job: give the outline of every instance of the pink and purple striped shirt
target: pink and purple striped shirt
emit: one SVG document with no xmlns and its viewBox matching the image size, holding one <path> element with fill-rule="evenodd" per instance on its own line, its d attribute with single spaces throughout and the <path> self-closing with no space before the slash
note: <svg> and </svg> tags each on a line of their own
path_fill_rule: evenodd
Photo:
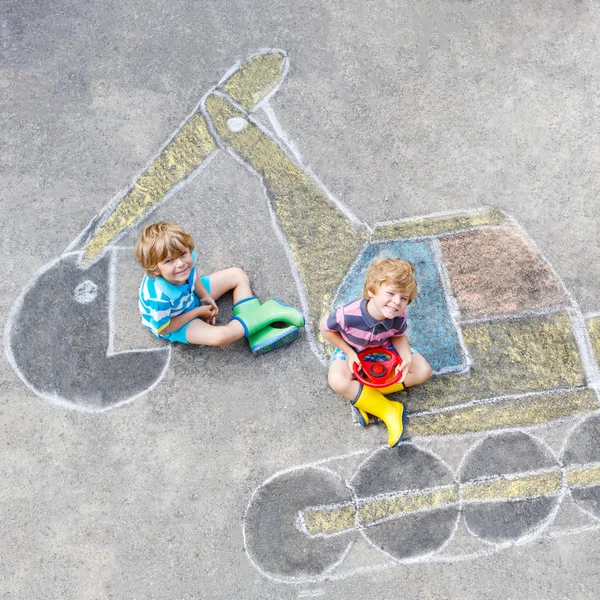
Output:
<svg viewBox="0 0 600 600">
<path fill-rule="evenodd" d="M 325 325 L 326 330 L 339 333 L 344 340 L 358 352 L 366 348 L 386 346 L 391 342 L 391 337 L 404 335 L 407 328 L 406 317 L 404 313 L 391 319 L 377 320 L 367 312 L 367 299 L 355 301 L 344 306 L 339 307 L 326 318 Z"/>
</svg>

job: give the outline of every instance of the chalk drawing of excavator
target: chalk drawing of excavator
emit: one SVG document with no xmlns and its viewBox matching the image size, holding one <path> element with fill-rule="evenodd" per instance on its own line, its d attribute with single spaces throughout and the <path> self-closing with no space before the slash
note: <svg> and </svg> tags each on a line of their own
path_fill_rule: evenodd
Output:
<svg viewBox="0 0 600 600">
<path fill-rule="evenodd" d="M 556 273 L 515 221 L 501 210 L 484 208 L 367 225 L 331 196 L 302 160 L 281 127 L 268 101 L 288 74 L 289 60 L 282 50 L 264 50 L 235 65 L 201 101 L 127 190 L 117 195 L 62 254 L 38 274 L 17 299 L 6 328 L 6 351 L 13 368 L 35 395 L 80 410 L 103 411 L 132 400 L 156 385 L 169 365 L 171 347 L 115 352 L 112 341 L 115 257 L 112 250 L 120 237 L 180 188 L 221 150 L 240 162 L 262 182 L 274 226 L 287 253 L 303 306 L 311 348 L 325 364 L 329 350 L 318 332 L 318 321 L 335 305 L 360 296 L 359 285 L 370 259 L 381 254 L 408 257 L 416 266 L 421 294 L 408 312 L 412 343 L 430 360 L 436 376 L 402 400 L 408 408 L 407 442 L 394 449 L 367 451 L 291 468 L 272 476 L 254 491 L 244 519 L 245 546 L 252 563 L 267 577 L 286 583 L 307 583 L 420 560 L 461 560 L 527 541 L 550 530 L 567 496 L 593 525 L 600 519 L 600 456 L 594 441 L 600 432 L 598 412 L 600 315 L 583 315 Z M 472 439 L 459 468 L 452 468 L 421 440 Z M 353 565 L 351 548 L 358 537 L 385 558 L 369 567 Z M 537 433 L 556 426 L 571 427 L 560 450 L 551 449 Z M 448 549 L 462 526 L 483 547 L 451 553 Z M 254 114 L 261 109 L 271 126 L 262 125 Z M 512 528 L 506 526 L 515 510 L 522 516 Z M 528 456 L 527 464 L 515 463 L 514 456 Z M 67 306 L 70 319 L 61 318 Z"/>
</svg>

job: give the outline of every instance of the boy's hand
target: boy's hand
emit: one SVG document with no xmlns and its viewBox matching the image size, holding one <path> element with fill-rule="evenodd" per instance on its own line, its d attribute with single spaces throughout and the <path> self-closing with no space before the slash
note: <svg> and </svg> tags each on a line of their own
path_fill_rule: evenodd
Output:
<svg viewBox="0 0 600 600">
<path fill-rule="evenodd" d="M 214 325 L 216 321 L 216 317 L 218 313 L 218 308 L 212 297 L 208 297 L 201 300 L 203 306 L 197 307 L 196 312 L 198 317 L 205 320 L 208 324 Z"/>
<path fill-rule="evenodd" d="M 219 310 L 214 299 L 209 295 L 206 296 L 200 299 L 201 305 L 209 305 L 213 307 L 215 311 L 214 315 L 218 314 Z"/>
<path fill-rule="evenodd" d="M 361 368 L 361 364 L 357 354 L 356 352 L 352 352 L 350 353 L 346 353 L 347 361 L 347 365 L 352 375 L 354 375 L 354 370 L 353 365 L 356 363 L 359 369 Z"/>
<path fill-rule="evenodd" d="M 400 357 L 402 361 L 401 365 L 397 365 L 395 368 L 397 374 L 398 370 L 402 370 L 402 375 L 400 379 L 399 378 L 399 383 L 404 383 L 405 379 L 409 372 L 412 365 L 413 358 L 411 354 L 406 357 Z"/>
<path fill-rule="evenodd" d="M 214 299 L 209 295 L 201 298 L 201 304 L 203 305 L 210 306 L 212 309 L 211 315 L 211 319 L 206 321 L 213 325 L 216 323 L 216 317 L 218 314 L 219 310 Z"/>
</svg>

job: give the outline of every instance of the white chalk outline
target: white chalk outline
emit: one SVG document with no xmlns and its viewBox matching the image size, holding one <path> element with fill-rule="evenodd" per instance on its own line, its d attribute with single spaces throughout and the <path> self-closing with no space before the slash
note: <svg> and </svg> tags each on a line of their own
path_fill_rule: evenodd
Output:
<svg viewBox="0 0 600 600">
<path fill-rule="evenodd" d="M 570 491 L 566 476 L 568 469 L 564 465 L 562 460 L 567 444 L 582 423 L 591 418 L 600 417 L 600 410 L 594 413 L 572 417 L 576 422 L 565 438 L 562 449 L 557 453 L 542 439 L 519 428 L 488 432 L 467 449 L 456 469 L 452 469 L 444 459 L 434 452 L 411 440 L 411 444 L 416 448 L 429 454 L 447 467 L 458 487 L 460 499 L 457 519 L 453 530 L 447 541 L 437 550 L 417 556 L 403 559 L 396 559 L 367 539 L 367 544 L 375 549 L 378 554 L 387 558 L 386 562 L 365 567 L 359 567 L 315 576 L 282 578 L 264 572 L 251 560 L 255 567 L 268 579 L 275 582 L 292 584 L 342 580 L 357 575 L 381 572 L 390 568 L 424 563 L 451 564 L 474 560 L 514 547 L 524 545 L 539 538 L 556 539 L 565 535 L 572 535 L 587 531 L 595 531 L 600 529 L 600 517 L 586 510 L 575 500 L 578 510 L 592 518 L 594 523 L 579 527 L 574 530 L 549 531 L 550 526 L 554 523 L 566 496 Z M 476 504 L 476 501 L 463 501 L 459 478 L 467 457 L 487 439 L 514 432 L 522 433 L 534 441 L 544 450 L 555 466 L 517 473 L 512 473 L 506 478 L 513 478 L 523 475 L 551 472 L 561 472 L 561 490 L 542 496 L 557 498 L 556 502 L 546 517 L 516 538 L 509 540 L 496 542 L 484 539 L 471 531 L 464 518 L 463 505 Z M 386 445 L 372 450 L 358 451 L 281 470 L 257 487 L 254 491 L 245 511 L 243 521 L 243 532 L 245 541 L 246 515 L 255 497 L 263 485 L 280 475 L 320 465 L 347 460 L 363 455 L 367 455 L 357 467 L 355 472 L 346 485 L 357 499 L 352 480 L 376 452 L 389 451 Z M 467 532 L 482 545 L 482 549 L 466 554 L 442 554 L 455 536 L 461 521 L 464 522 Z M 370 525 L 364 526 L 359 524 L 354 528 L 341 532 L 352 534 L 356 529 L 363 535 Z M 527 497 L 510 499 L 514 502 L 527 499 Z M 494 502 L 492 498 L 481 503 Z M 571 469 L 580 465 L 570 465 Z M 491 481 L 498 478 L 490 476 Z"/>
<path fill-rule="evenodd" d="M 194 115 L 199 112 L 204 96 L 199 101 L 162 145 L 137 173 L 131 180 L 130 184 L 119 191 L 91 220 L 78 236 L 68 245 L 63 254 L 68 253 L 78 248 L 79 243 L 86 244 L 106 221 L 123 198 L 132 190 L 139 179 L 156 160 L 165 149 L 177 136 Z M 89 261 L 88 265 L 92 265 L 103 256 L 105 252 L 133 227 L 146 218 L 175 193 L 190 182 L 202 172 L 214 158 L 218 152 L 219 146 L 215 138 L 215 149 L 193 171 L 165 193 L 162 198 L 129 226 L 117 234 L 99 255 Z M 289 60 L 286 52 L 276 48 L 263 48 L 243 59 L 238 60 L 206 95 L 219 88 L 246 62 L 262 54 L 273 53 L 279 53 L 284 57 L 282 73 L 279 81 L 263 99 L 253 107 L 252 112 L 256 112 L 265 103 L 279 90 L 289 71 Z"/>
<path fill-rule="evenodd" d="M 82 256 L 83 252 L 67 252 L 46 264 L 29 281 L 21 292 L 11 309 L 4 332 L 4 347 L 7 358 L 12 368 L 28 389 L 40 398 L 60 407 L 87 413 L 103 413 L 125 405 L 149 392 L 157 386 L 163 378 L 169 367 L 172 354 L 170 345 L 163 348 L 147 348 L 123 350 L 118 352 L 114 350 L 114 318 L 112 314 L 115 300 L 115 275 L 114 254 L 112 246 L 110 250 L 108 274 L 107 304 L 109 327 L 106 354 L 107 358 L 121 354 L 148 352 L 158 352 L 167 353 L 165 365 L 153 383 L 147 388 L 132 396 L 106 407 L 96 407 L 85 404 L 81 405 L 73 401 L 54 394 L 43 392 L 30 383 L 18 366 L 10 342 L 11 331 L 17 316 L 21 309 L 26 295 L 31 291 L 41 276 L 63 260 L 71 256 Z"/>
<path fill-rule="evenodd" d="M 432 415 L 447 412 L 453 412 L 458 409 L 459 410 L 475 406 L 499 403 L 509 400 L 516 400 L 528 397 L 550 395 L 562 393 L 579 392 L 588 389 L 587 385 L 578 387 L 556 388 L 549 390 L 534 390 L 512 394 L 508 394 L 484 398 L 478 398 L 461 403 L 426 409 L 409 414 L 412 418 L 420 416 Z M 516 428 L 527 428 L 535 425 L 529 425 L 519 426 Z M 491 430 L 484 430 L 473 433 L 481 434 Z M 433 436 L 415 436 L 430 439 Z M 548 422 L 544 422 L 539 425 L 546 425 Z M 450 436 L 443 435 L 444 439 Z M 566 418 L 572 418 L 571 414 Z M 467 434 L 456 434 L 461 436 Z M 502 431 L 506 430 L 502 427 Z"/>
<path fill-rule="evenodd" d="M 600 403 L 600 370 L 596 362 L 593 349 L 583 314 L 577 302 L 564 283 L 552 265 L 545 257 L 535 242 L 512 216 L 507 215 L 507 219 L 512 223 L 514 227 L 520 231 L 525 240 L 529 242 L 532 248 L 536 250 L 540 258 L 546 265 L 560 286 L 566 299 L 571 306 L 566 309 L 572 321 L 573 334 L 579 351 L 580 357 L 587 381 L 587 386 L 595 392 L 596 396 Z"/>
<path fill-rule="evenodd" d="M 569 307 L 565 304 L 561 305 L 556 305 L 538 309 L 529 309 L 516 313 L 509 313 L 497 315 L 484 316 L 460 321 L 460 324 L 464 326 L 472 325 L 485 324 L 494 322 L 511 321 L 517 321 L 524 318 L 549 316 L 559 313 L 566 313 Z"/>
<path fill-rule="evenodd" d="M 308 581 L 320 581 L 324 578 L 328 578 L 328 574 L 342 564 L 349 552 L 354 542 L 351 539 L 348 544 L 341 554 L 340 558 L 324 570 L 321 575 L 304 577 L 276 575 L 269 573 L 259 566 L 248 547 L 248 543 L 246 531 L 246 519 L 255 497 L 260 489 L 272 481 L 278 478 L 296 471 L 307 471 L 310 469 L 321 471 L 331 476 L 342 483 L 352 496 L 353 490 L 348 487 L 347 483 L 341 475 L 323 465 L 330 461 L 326 459 L 298 467 L 294 467 L 281 470 L 271 476 L 260 485 L 255 488 L 245 509 L 242 521 L 242 529 L 243 545 L 245 552 L 251 563 L 263 576 L 272 581 L 283 583 L 304 583 Z M 363 454 L 364 450 L 354 453 L 350 453 L 344 457 L 348 457 Z M 296 521 L 296 526 L 298 529 L 298 521 Z"/>
<path fill-rule="evenodd" d="M 487 206 L 477 206 L 472 208 L 451 209 L 446 211 L 439 211 L 431 213 L 423 214 L 412 217 L 404 217 L 399 219 L 384 221 L 380 221 L 374 225 L 374 230 L 378 227 L 388 227 L 403 224 L 410 224 L 415 221 L 429 221 L 435 219 L 455 216 L 460 215 L 468 215 L 486 212 L 490 212 L 494 210 L 501 214 L 505 218 L 506 216 L 503 210 Z M 394 237 L 389 239 L 413 239 L 412 235 L 410 238 L 399 237 L 401 238 Z M 477 225 L 466 229 L 478 228 L 481 226 Z M 431 234 L 431 237 L 437 236 L 439 234 Z M 496 227 L 497 224 L 490 224 Z"/>
<path fill-rule="evenodd" d="M 452 291 L 450 279 L 446 266 L 442 258 L 441 246 L 439 238 L 431 241 L 430 245 L 434 259 L 442 285 L 451 321 L 457 333 L 462 354 L 463 360 L 463 366 L 452 367 L 444 368 L 438 371 L 440 374 L 453 373 L 460 375 L 467 374 L 471 369 L 473 363 L 468 349 L 464 340 L 463 332 L 459 317 L 460 313 L 457 300 Z"/>
<path fill-rule="evenodd" d="M 572 437 L 576 435 L 578 431 L 584 424 L 588 420 L 600 418 L 600 411 L 597 412 L 578 419 L 566 436 L 561 449 L 560 454 L 561 465 L 564 467 L 564 457 Z M 578 500 L 573 497 L 570 486 L 568 491 L 573 501 L 581 512 L 592 518 L 594 522 L 598 523 L 598 527 L 600 528 L 600 513 L 596 514 L 582 506 Z M 581 489 L 581 486 L 575 486 L 575 489 Z M 575 464 L 570 466 L 576 467 L 580 464 Z"/>
</svg>

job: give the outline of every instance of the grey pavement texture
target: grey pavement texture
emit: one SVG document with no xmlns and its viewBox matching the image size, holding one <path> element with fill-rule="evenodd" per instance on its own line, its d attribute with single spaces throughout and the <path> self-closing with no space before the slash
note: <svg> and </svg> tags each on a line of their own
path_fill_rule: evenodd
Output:
<svg viewBox="0 0 600 600">
<path fill-rule="evenodd" d="M 290 73 L 270 103 L 286 133 L 329 191 L 367 224 L 491 205 L 515 217 L 556 270 L 585 314 L 600 312 L 600 119 L 600 3 L 596 0 L 379 0 L 375 1 L 273 0 L 97 0 L 3 0 L 0 7 L 1 197 L 3 284 L 0 320 L 7 324 L 15 299 L 44 266 L 57 258 L 120 189 L 126 188 L 201 99 L 236 62 L 263 48 L 282 48 L 290 58 Z M 281 583 L 259 571 L 244 549 L 243 519 L 252 494 L 270 477 L 281 470 L 381 446 L 383 430 L 354 428 L 348 406 L 327 387 L 326 371 L 302 333 L 293 346 L 255 358 L 242 342 L 220 350 L 174 347 L 164 378 L 153 389 L 120 408 L 100 413 L 80 412 L 43 401 L 25 386 L 5 357 L 0 362 L 0 477 L 0 598 L 48 599 L 335 598 L 597 598 L 599 530 L 534 540 L 485 556 L 444 564 L 423 560 L 317 583 Z M 132 247 L 142 225 L 162 218 L 177 221 L 195 234 L 203 273 L 234 265 L 245 267 L 259 298 L 277 297 L 298 307 L 300 300 L 284 249 L 273 229 L 262 187 L 253 175 L 221 151 L 203 171 L 118 242 Z M 135 294 L 141 275 L 128 252 L 119 251 L 114 341 L 117 350 L 158 347 L 138 323 Z M 433 448 L 455 469 L 473 440 Z M 70 312 L 40 308 L 40 319 L 49 314 L 68 330 Z M 544 442 L 559 452 L 567 429 L 548 432 Z M 347 564 L 368 556 L 358 543 Z M 128 379 L 124 368 L 107 376 Z"/>
</svg>

